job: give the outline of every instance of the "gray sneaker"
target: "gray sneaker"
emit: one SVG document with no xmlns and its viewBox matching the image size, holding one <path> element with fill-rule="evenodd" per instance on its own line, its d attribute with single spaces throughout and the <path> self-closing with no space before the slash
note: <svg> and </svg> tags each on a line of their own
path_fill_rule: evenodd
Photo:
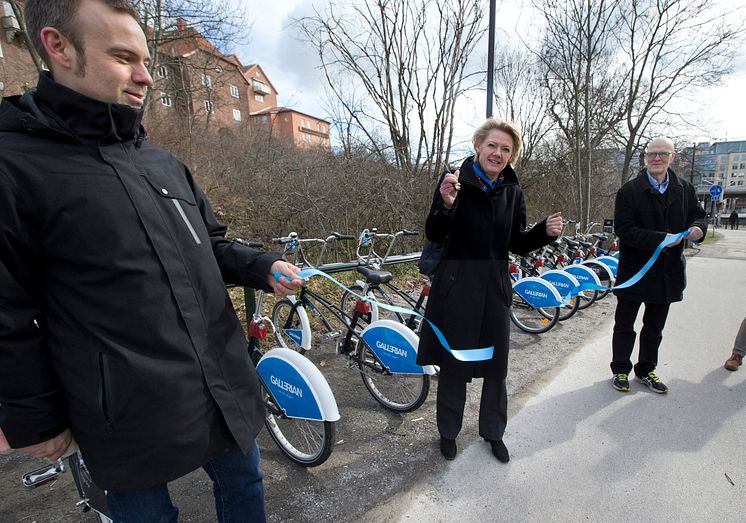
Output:
<svg viewBox="0 0 746 523">
<path fill-rule="evenodd" d="M 668 387 L 664 384 L 661 381 L 653 371 L 644 376 L 636 376 L 634 380 L 645 385 L 651 390 L 656 393 L 660 394 L 664 394 L 668 392 Z"/>
</svg>

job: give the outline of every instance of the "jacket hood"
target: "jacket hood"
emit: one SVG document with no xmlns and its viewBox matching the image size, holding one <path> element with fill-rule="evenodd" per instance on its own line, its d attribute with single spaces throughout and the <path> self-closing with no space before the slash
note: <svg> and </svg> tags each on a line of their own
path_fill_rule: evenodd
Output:
<svg viewBox="0 0 746 523">
<path fill-rule="evenodd" d="M 54 135 L 59 139 L 65 139 L 83 142 L 103 142 L 110 143 L 135 139 L 141 141 L 145 134 L 141 124 L 143 111 L 126 105 L 103 102 L 84 95 L 55 82 L 48 73 L 40 74 L 38 85 L 22 95 L 5 98 L 0 106 L 0 131 Z"/>
</svg>

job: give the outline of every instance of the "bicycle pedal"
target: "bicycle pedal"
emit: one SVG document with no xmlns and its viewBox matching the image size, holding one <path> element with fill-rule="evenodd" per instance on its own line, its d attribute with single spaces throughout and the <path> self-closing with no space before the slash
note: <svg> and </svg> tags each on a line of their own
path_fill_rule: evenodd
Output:
<svg viewBox="0 0 746 523">
<path fill-rule="evenodd" d="M 22 483 L 25 488 L 32 489 L 44 484 L 57 478 L 60 473 L 64 472 L 64 464 L 60 461 L 54 464 L 50 464 L 27 473 L 22 476 Z"/>
<path fill-rule="evenodd" d="M 326 333 L 322 337 L 326 340 L 334 340 L 339 338 L 341 334 L 341 331 L 333 331 Z"/>
</svg>

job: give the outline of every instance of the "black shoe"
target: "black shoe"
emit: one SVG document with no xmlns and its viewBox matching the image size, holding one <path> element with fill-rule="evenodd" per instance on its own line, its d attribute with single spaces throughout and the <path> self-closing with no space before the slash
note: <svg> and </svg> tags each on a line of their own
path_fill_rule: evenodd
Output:
<svg viewBox="0 0 746 523">
<path fill-rule="evenodd" d="M 508 450 L 502 440 L 486 440 L 490 443 L 493 455 L 502 463 L 507 463 L 510 459 L 509 455 Z"/>
<path fill-rule="evenodd" d="M 630 388 L 629 387 L 629 382 L 628 375 L 623 373 L 613 374 L 612 381 L 612 387 L 621 392 L 629 392 Z"/>
<path fill-rule="evenodd" d="M 446 460 L 454 460 L 456 456 L 457 452 L 456 442 L 455 439 L 448 439 L 441 436 L 440 443 L 440 450 L 442 454 Z"/>
</svg>

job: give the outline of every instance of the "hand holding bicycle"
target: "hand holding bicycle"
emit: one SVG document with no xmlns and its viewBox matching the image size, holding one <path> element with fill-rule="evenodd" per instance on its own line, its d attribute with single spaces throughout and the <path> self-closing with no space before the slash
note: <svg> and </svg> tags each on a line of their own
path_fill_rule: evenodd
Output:
<svg viewBox="0 0 746 523">
<path fill-rule="evenodd" d="M 549 216 L 546 221 L 546 234 L 549 236 L 556 237 L 560 235 L 564 227 L 561 212 L 557 212 Z"/>
<path fill-rule="evenodd" d="M 276 294 L 284 297 L 293 294 L 304 284 L 304 281 L 296 275 L 300 270 L 298 267 L 283 260 L 278 260 L 273 263 L 267 276 L 267 282 Z"/>
<path fill-rule="evenodd" d="M 443 199 L 446 209 L 450 209 L 454 206 L 456 198 L 460 189 L 460 184 L 459 179 L 461 171 L 457 170 L 455 172 L 446 174 L 439 188 L 440 194 Z"/>
</svg>

